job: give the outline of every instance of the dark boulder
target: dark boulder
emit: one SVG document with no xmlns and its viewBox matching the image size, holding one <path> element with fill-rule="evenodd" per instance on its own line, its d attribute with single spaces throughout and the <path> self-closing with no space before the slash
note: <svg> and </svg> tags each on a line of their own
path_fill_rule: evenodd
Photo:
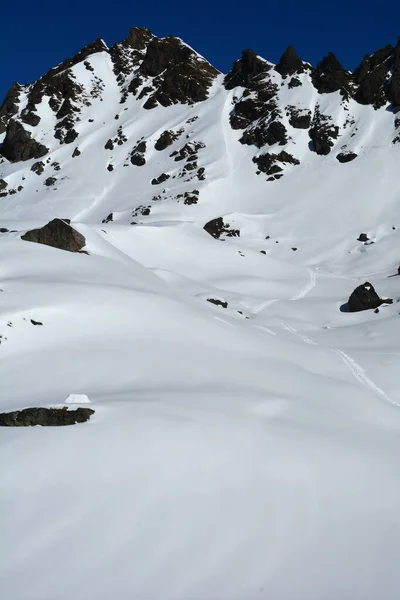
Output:
<svg viewBox="0 0 400 600">
<path fill-rule="evenodd" d="M 225 223 L 222 217 L 220 217 L 207 222 L 203 228 L 205 231 L 216 239 L 220 238 L 222 234 L 226 235 L 228 237 L 240 237 L 240 230 L 236 229 L 230 229 L 229 223 Z"/>
<path fill-rule="evenodd" d="M 29 231 L 20 238 L 23 240 L 46 245 L 70 252 L 80 252 L 86 243 L 85 237 L 62 220 L 56 218 L 40 229 L 36 229 Z"/>
<path fill-rule="evenodd" d="M 159 185 L 159 184 L 163 183 L 170 178 L 170 175 L 163 173 L 157 178 L 153 178 L 151 182 L 152 185 Z"/>
<path fill-rule="evenodd" d="M 342 152 L 337 155 L 336 158 L 340 163 L 346 163 L 350 162 L 356 158 L 357 158 L 358 155 L 356 153 L 348 152 Z"/>
<path fill-rule="evenodd" d="M 287 86 L 291 89 L 302 86 L 302 82 L 296 77 L 292 77 L 289 82 Z"/>
<path fill-rule="evenodd" d="M 4 191 L 8 186 L 8 184 L 4 179 L 0 179 L 0 191 Z"/>
<path fill-rule="evenodd" d="M 298 56 L 293 46 L 291 44 L 285 51 L 280 59 L 279 63 L 275 66 L 275 70 L 279 73 L 284 77 L 286 77 L 295 73 L 304 73 L 304 64 Z"/>
<path fill-rule="evenodd" d="M 138 152 L 132 152 L 130 156 L 130 160 L 132 165 L 137 166 L 143 166 L 147 163 L 146 162 L 144 155 Z"/>
<path fill-rule="evenodd" d="M 277 163 L 290 164 L 295 165 L 299 165 L 300 161 L 285 151 L 281 151 L 281 152 L 277 154 L 269 153 L 265 153 L 255 157 L 251 160 L 257 165 L 260 171 L 269 175 L 274 175 L 279 172 L 283 170 Z"/>
<path fill-rule="evenodd" d="M 40 158 L 46 155 L 50 151 L 46 147 L 35 140 L 31 138 L 31 133 L 26 131 L 21 123 L 11 119 L 8 124 L 5 137 L 3 142 L 0 146 L 0 154 L 11 162 L 25 161 L 34 158 Z"/>
<path fill-rule="evenodd" d="M 365 283 L 357 287 L 350 296 L 348 303 L 348 312 L 356 312 L 371 309 L 375 309 L 385 303 L 388 304 L 394 303 L 392 299 L 383 299 L 379 297 L 374 288 L 369 282 L 365 282 Z"/>
<path fill-rule="evenodd" d="M 11 427 L 46 426 L 65 426 L 88 421 L 95 411 L 88 408 L 78 408 L 74 410 L 70 410 L 66 407 L 60 408 L 51 408 L 35 407 L 33 408 L 28 408 L 7 413 L 0 413 L 0 426 Z"/>
<path fill-rule="evenodd" d="M 102 223 L 108 223 L 113 221 L 113 213 L 111 212 L 106 218 L 102 220 Z"/>
<path fill-rule="evenodd" d="M 154 146 L 157 151 L 161 151 L 164 150 L 172 144 L 179 136 L 179 133 L 178 135 L 172 131 L 168 130 L 165 130 L 160 136 L 157 141 L 156 141 Z"/>
<path fill-rule="evenodd" d="M 41 175 L 43 172 L 45 168 L 45 163 L 42 161 L 38 161 L 31 166 L 31 171 L 37 174 L 37 175 Z"/>
<path fill-rule="evenodd" d="M 367 235 L 368 234 L 362 233 L 361 233 L 357 239 L 357 241 L 364 242 L 370 241 L 369 240 L 369 239 Z"/>
<path fill-rule="evenodd" d="M 217 306 L 221 306 L 223 308 L 227 308 L 228 306 L 228 302 L 219 300 L 220 299 L 208 298 L 207 297 L 207 301 Z"/>
<path fill-rule="evenodd" d="M 298 108 L 293 106 L 289 106 L 287 107 L 289 119 L 289 124 L 293 127 L 297 129 L 306 129 L 310 128 L 311 124 L 311 111 L 303 109 Z"/>
</svg>

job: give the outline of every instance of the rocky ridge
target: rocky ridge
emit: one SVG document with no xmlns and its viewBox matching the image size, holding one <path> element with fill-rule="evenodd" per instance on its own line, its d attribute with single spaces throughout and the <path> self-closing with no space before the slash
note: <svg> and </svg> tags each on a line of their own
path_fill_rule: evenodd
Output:
<svg viewBox="0 0 400 600">
<path fill-rule="evenodd" d="M 204 115 L 200 119 L 195 109 L 205 103 L 213 111 L 213 98 L 224 93 L 229 103 L 228 124 L 239 145 L 250 148 L 246 168 L 267 182 L 275 182 L 303 163 L 305 151 L 325 157 L 333 153 L 337 165 L 352 162 L 360 156 L 358 106 L 369 106 L 378 115 L 382 109 L 391 112 L 392 125 L 391 144 L 399 143 L 400 77 L 400 42 L 395 46 L 389 45 L 364 58 L 354 73 L 346 71 L 331 51 L 314 67 L 300 59 L 293 46 L 289 46 L 275 66 L 247 48 L 225 76 L 177 37 L 157 38 L 148 28 L 131 28 L 126 39 L 109 48 L 101 38 L 93 42 L 30 85 L 13 84 L 0 108 L 0 158 L 1 199 L 10 196 L 27 197 L 37 187 L 27 169 L 40 177 L 45 188 L 53 194 L 64 187 L 73 174 L 63 175 L 63 161 L 58 159 L 59 149 L 74 144 L 68 154 L 79 165 L 87 137 L 87 126 L 112 128 L 112 135 L 104 139 L 103 149 L 95 148 L 98 155 L 102 153 L 103 169 L 114 178 L 121 173 L 121 166 L 129 168 L 130 177 L 137 178 L 138 168 L 153 166 L 146 196 L 125 210 L 126 218 L 153 215 L 153 204 L 164 201 L 188 205 L 197 204 L 207 184 L 207 145 L 196 132 L 202 130 Z M 182 106 L 186 117 L 177 119 L 173 128 L 164 126 L 137 136 L 131 123 L 133 115 L 136 124 L 148 111 L 156 115 L 155 122 L 163 124 L 162 111 Z M 167 171 L 154 168 L 154 149 L 164 160 L 168 151 Z M 113 106 L 115 127 L 111 123 L 109 115 L 98 118 L 105 110 L 105 106 Z M 326 99 L 335 94 L 335 112 Z M 126 153 L 123 160 L 116 158 L 119 146 Z M 112 79 L 100 65 L 102 60 L 112 72 Z M 197 194 L 193 194 L 193 181 L 201 183 Z M 110 205 L 101 220 L 117 207 Z M 155 195 L 154 186 L 164 186 Z"/>
</svg>

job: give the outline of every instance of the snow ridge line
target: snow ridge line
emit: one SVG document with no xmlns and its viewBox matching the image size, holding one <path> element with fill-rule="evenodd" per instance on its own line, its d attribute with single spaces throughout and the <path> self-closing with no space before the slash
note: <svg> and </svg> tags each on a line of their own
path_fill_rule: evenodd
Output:
<svg viewBox="0 0 400 600">
<path fill-rule="evenodd" d="M 364 369 L 352 358 L 343 351 L 338 349 L 334 349 L 334 352 L 339 355 L 342 360 L 348 367 L 359 382 L 380 396 L 383 400 L 400 408 L 400 403 L 399 403 L 392 399 L 380 388 L 371 380 L 367 376 Z"/>
</svg>

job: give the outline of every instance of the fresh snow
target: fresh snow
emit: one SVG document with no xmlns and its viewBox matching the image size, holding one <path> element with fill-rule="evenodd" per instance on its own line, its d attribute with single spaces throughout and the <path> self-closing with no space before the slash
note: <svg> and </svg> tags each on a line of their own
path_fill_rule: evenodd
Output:
<svg viewBox="0 0 400 600">
<path fill-rule="evenodd" d="M 24 175 L 24 191 L 0 200 L 0 226 L 11 230 L 0 234 L 0 395 L 2 412 L 32 406 L 90 403 L 95 412 L 89 422 L 64 428 L 1 428 L 1 468 L 0 589 L 6 600 L 161 600 L 396 600 L 399 594 L 400 514 L 400 453 L 399 316 L 400 278 L 388 276 L 398 272 L 400 233 L 398 174 L 400 148 L 390 144 L 394 115 L 349 101 L 348 105 L 359 132 L 352 138 L 352 128 L 336 142 L 335 152 L 323 158 L 308 151 L 308 131 L 290 129 L 289 151 L 301 160 L 300 166 L 287 166 L 282 180 L 267 183 L 250 160 L 260 151 L 237 142 L 242 132 L 232 130 L 228 119 L 235 90 L 227 92 L 218 76 L 206 102 L 145 111 L 132 95 L 121 105 L 109 55 L 105 51 L 87 58 L 104 84 L 103 96 L 82 107 L 76 144 L 82 156 L 70 158 L 75 145 L 59 145 L 53 134 L 55 118 L 45 98 L 38 108 L 40 140 L 51 149 L 51 161 L 60 162 L 61 171 L 54 173 L 48 162 L 42 178 L 29 170 L 34 162 L 0 165 L 0 176 L 16 188 Z M 21 241 L 21 234 L 56 217 L 72 219 L 72 225 L 86 237 L 88 256 Z M 314 109 L 315 103 L 338 124 L 345 120 L 338 93 L 319 96 L 304 73 L 302 88 L 279 87 L 280 104 Z M 381 307 L 380 312 L 341 313 L 339 309 L 356 286 L 369 280 L 381 296 L 394 298 L 393 305 Z M 186 136 L 207 146 L 198 151 L 198 165 L 206 169 L 206 180 L 187 182 L 176 176 L 183 165 L 168 156 L 187 142 Z M 202 229 L 206 221 L 219 216 L 241 231 L 240 237 L 215 240 Z M 164 130 L 185 130 L 167 151 L 157 152 L 152 146 Z M 143 136 L 147 141 L 146 166 L 133 167 L 128 154 Z M 339 164 L 333 155 L 346 143 L 360 155 L 353 163 Z M 71 71 L 89 94 L 93 75 L 79 63 Z M 103 147 L 121 125 L 130 142 L 108 151 Z M 174 196 L 196 188 L 200 193 L 198 204 L 186 206 Z M 151 205 L 150 216 L 131 216 L 137 206 Z M 164 171 L 172 177 L 158 187 L 149 184 Z M 43 177 L 57 176 L 56 190 L 43 187 Z M 365 246 L 356 240 L 361 231 L 376 243 Z M 206 301 L 214 298 L 229 302 L 226 309 Z M 114 222 L 101 223 L 112 211 Z"/>
</svg>

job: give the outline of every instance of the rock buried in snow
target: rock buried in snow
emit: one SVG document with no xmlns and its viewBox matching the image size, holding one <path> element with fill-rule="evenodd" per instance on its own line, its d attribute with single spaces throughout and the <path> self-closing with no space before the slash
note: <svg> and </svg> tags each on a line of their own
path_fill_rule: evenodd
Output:
<svg viewBox="0 0 400 600">
<path fill-rule="evenodd" d="M 46 245 L 70 252 L 79 252 L 85 246 L 86 242 L 84 236 L 71 227 L 71 226 L 62 220 L 56 218 L 43 227 L 29 231 L 20 238 L 23 240 Z"/>
<path fill-rule="evenodd" d="M 223 308 L 227 308 L 228 307 L 228 303 L 226 301 L 222 301 L 218 299 L 211 298 L 207 298 L 207 301 Z"/>
<path fill-rule="evenodd" d="M 368 234 L 362 233 L 361 233 L 357 239 L 357 241 L 364 242 L 370 241 L 369 240 L 369 239 L 367 235 Z"/>
<path fill-rule="evenodd" d="M 84 404 L 91 403 L 91 402 L 87 395 L 83 394 L 69 394 L 69 395 L 65 401 L 65 404 Z"/>
<path fill-rule="evenodd" d="M 348 303 L 348 312 L 356 312 L 371 309 L 375 309 L 385 303 L 388 304 L 394 303 L 392 299 L 383 299 L 379 297 L 374 288 L 369 282 L 365 282 L 365 283 L 357 287 L 350 296 Z"/>
<path fill-rule="evenodd" d="M 225 223 L 222 217 L 219 217 L 208 222 L 204 225 L 203 229 L 212 236 L 218 240 L 223 234 L 229 237 L 240 237 L 240 230 L 236 229 L 231 229 L 229 223 Z"/>
<path fill-rule="evenodd" d="M 8 413 L 0 413 L 0 426 L 11 427 L 26 427 L 39 425 L 42 426 L 63 426 L 86 422 L 95 411 L 88 408 L 79 408 L 75 410 L 70 410 L 66 407 L 62 408 L 53 408 L 33 407 L 15 411 Z"/>
</svg>

